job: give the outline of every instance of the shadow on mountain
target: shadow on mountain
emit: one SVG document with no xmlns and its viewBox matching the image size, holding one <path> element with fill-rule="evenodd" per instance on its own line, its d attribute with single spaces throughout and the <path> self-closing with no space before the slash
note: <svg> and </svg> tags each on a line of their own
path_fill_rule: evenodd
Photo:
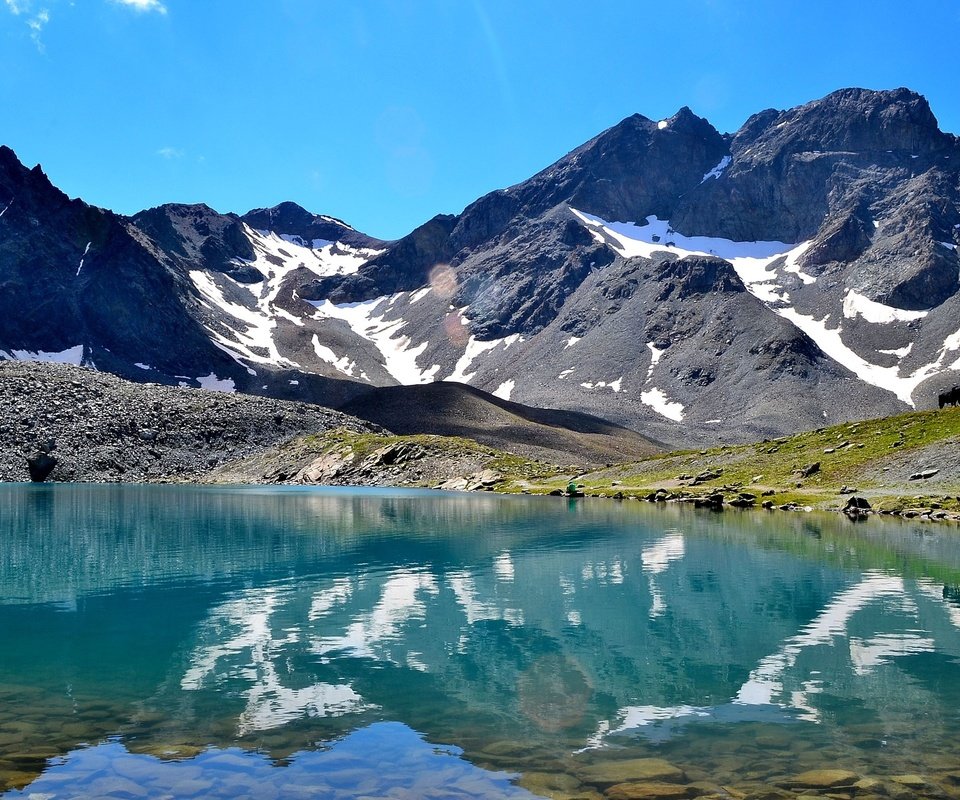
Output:
<svg viewBox="0 0 960 800">
<path fill-rule="evenodd" d="M 629 429 L 585 413 L 531 407 L 501 399 L 469 385 L 447 382 L 410 386 L 378 387 L 358 396 L 339 408 L 343 412 L 371 421 L 401 435 L 432 434 L 468 437 L 488 446 L 530 457 L 561 463 L 574 461 L 594 464 L 635 459 L 664 449 L 661 444 Z"/>
</svg>

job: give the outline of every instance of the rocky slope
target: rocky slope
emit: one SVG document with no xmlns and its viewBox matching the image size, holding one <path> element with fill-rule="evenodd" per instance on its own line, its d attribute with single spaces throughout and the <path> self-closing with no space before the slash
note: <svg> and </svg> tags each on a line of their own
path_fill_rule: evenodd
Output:
<svg viewBox="0 0 960 800">
<path fill-rule="evenodd" d="M 544 412 L 511 403 L 490 403 L 482 392 L 464 387 L 450 387 L 461 412 L 446 408 L 451 416 L 460 413 L 459 435 L 487 441 L 439 436 L 417 438 L 410 446 L 368 459 L 375 449 L 390 448 L 399 441 L 379 425 L 317 405 L 244 395 L 129 382 L 106 373 L 71 365 L 0 361 L 0 480 L 29 480 L 28 461 L 53 442 L 52 456 L 57 460 L 49 481 L 114 481 L 145 482 L 204 480 L 262 483 L 280 483 L 433 486 L 495 468 L 525 475 L 537 457 L 554 463 L 530 468 L 536 473 L 557 472 L 556 464 L 602 465 L 659 451 L 657 445 L 631 431 L 582 415 Z M 404 422 L 386 402 L 379 417 Z M 332 442 L 337 456 L 323 465 L 316 460 L 329 454 Z M 442 426 L 444 414 L 427 413 L 426 418 Z M 346 457 L 341 444 L 361 442 Z M 460 402 L 461 392 L 469 393 L 469 407 Z"/>
<path fill-rule="evenodd" d="M 926 99 L 908 90 L 845 89 L 794 109 L 761 111 L 732 134 L 722 134 L 687 108 L 660 122 L 634 114 L 525 182 L 489 193 L 456 215 L 439 215 L 397 242 L 383 242 L 289 203 L 237 217 L 200 206 L 161 206 L 127 219 L 62 196 L 37 167 L 30 171 L 0 147 L 0 357 L 84 362 L 135 380 L 242 391 L 347 406 L 372 388 L 452 380 L 528 405 L 589 412 L 676 445 L 750 439 L 932 405 L 938 393 L 958 382 L 960 282 L 960 143 L 940 129 Z M 395 390 L 408 395 L 409 429 L 420 431 L 417 390 Z"/>
<path fill-rule="evenodd" d="M 48 479 L 52 481 L 175 481 L 196 479 L 225 462 L 252 455 L 298 435 L 340 428 L 361 434 L 380 430 L 376 426 L 328 409 L 304 403 L 127 382 L 108 374 L 66 365 L 0 361 L 0 481 L 29 481 L 27 458 L 52 439 L 56 445 L 51 454 L 59 461 Z"/>
</svg>

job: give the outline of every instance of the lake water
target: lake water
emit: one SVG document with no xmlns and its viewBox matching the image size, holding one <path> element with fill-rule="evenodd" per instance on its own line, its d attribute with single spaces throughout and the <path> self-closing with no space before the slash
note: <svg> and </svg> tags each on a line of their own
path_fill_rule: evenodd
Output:
<svg viewBox="0 0 960 800">
<path fill-rule="evenodd" d="M 0 792 L 4 798 L 342 798 L 635 797 L 786 797 L 790 795 L 960 797 L 960 533 L 953 527 L 876 520 L 854 525 L 838 515 L 707 512 L 626 502 L 369 490 L 0 485 Z"/>
</svg>

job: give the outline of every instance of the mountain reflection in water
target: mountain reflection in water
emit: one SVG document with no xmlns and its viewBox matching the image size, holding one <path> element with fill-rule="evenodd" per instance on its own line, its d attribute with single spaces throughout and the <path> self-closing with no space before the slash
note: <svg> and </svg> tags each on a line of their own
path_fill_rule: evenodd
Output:
<svg viewBox="0 0 960 800">
<path fill-rule="evenodd" d="M 0 487 L 7 558 L 0 561 L 0 635 L 11 644 L 0 661 L 0 763 L 38 774 L 60 755 L 76 765 L 98 752 L 150 755 L 258 750 L 277 762 L 307 763 L 307 754 L 369 731 L 392 732 L 414 750 L 424 741 L 453 746 L 452 754 L 499 771 L 529 769 L 529 760 L 490 748 L 498 742 L 523 742 L 553 764 L 578 752 L 628 745 L 704 764 L 705 738 L 772 725 L 834 753 L 896 767 L 918 767 L 917 758 L 960 743 L 960 604 L 950 598 L 960 579 L 960 545 L 954 531 L 876 521 L 854 528 L 838 516 L 726 514 L 628 504 L 409 492 L 90 486 Z"/>
</svg>

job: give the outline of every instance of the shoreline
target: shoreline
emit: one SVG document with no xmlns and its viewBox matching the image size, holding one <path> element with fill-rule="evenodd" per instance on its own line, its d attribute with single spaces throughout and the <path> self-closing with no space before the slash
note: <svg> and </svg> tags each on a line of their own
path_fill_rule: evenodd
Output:
<svg viewBox="0 0 960 800">
<path fill-rule="evenodd" d="M 849 506 L 850 500 L 869 502 L 862 494 L 844 494 L 848 499 L 848 507 L 791 501 L 778 504 L 768 500 L 757 504 L 756 499 L 772 489 L 764 489 L 759 495 L 728 487 L 717 487 L 712 492 L 699 494 L 644 487 L 628 487 L 615 493 L 592 491 L 583 486 L 574 494 L 540 485 L 529 484 L 520 488 L 501 478 L 471 488 L 437 485 L 402 483 L 324 483 L 281 481 L 220 481 L 201 478 L 161 478 L 153 480 L 69 481 L 0 481 L 0 486 L 45 487 L 62 486 L 184 486 L 243 489 L 269 488 L 312 489 L 376 489 L 410 491 L 432 491 L 467 495 L 481 493 L 518 497 L 555 497 L 568 500 L 609 500 L 617 502 L 634 501 L 657 506 L 691 506 L 716 513 L 727 511 L 826 513 L 844 515 L 852 522 L 863 522 L 872 517 L 884 517 L 928 523 L 960 523 L 960 511 L 943 508 L 941 503 L 931 498 L 927 505 L 905 505 L 901 508 Z M 920 498 L 886 493 L 874 487 L 869 494 L 879 495 L 896 505 Z"/>
</svg>

